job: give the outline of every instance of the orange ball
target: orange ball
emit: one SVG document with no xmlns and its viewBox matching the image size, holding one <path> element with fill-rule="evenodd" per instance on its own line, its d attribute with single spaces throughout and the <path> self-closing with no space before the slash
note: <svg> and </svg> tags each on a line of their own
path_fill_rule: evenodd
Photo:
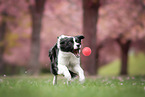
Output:
<svg viewBox="0 0 145 97">
<path fill-rule="evenodd" d="M 89 56 L 91 53 L 91 49 L 88 47 L 84 47 L 86 48 L 83 48 L 82 52 L 84 56 Z"/>
</svg>

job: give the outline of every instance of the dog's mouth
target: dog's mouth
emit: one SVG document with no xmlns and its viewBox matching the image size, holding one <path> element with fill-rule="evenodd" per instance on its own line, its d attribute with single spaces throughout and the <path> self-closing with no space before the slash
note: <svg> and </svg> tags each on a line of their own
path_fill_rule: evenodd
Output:
<svg viewBox="0 0 145 97">
<path fill-rule="evenodd" d="M 80 49 L 75 49 L 74 48 L 73 53 L 78 59 L 80 57 L 79 50 Z"/>
</svg>

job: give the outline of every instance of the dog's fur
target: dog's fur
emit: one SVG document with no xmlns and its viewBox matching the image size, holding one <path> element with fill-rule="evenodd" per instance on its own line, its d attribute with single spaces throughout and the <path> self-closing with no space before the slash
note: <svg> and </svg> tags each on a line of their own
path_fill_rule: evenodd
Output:
<svg viewBox="0 0 145 97">
<path fill-rule="evenodd" d="M 80 52 L 81 44 L 81 40 L 84 39 L 84 36 L 73 36 L 75 37 L 62 35 L 59 37 L 58 38 L 57 42 L 49 51 L 49 55 L 51 62 L 51 71 L 54 75 L 53 84 L 57 84 L 57 75 L 60 74 L 65 75 L 63 76 L 67 79 L 67 83 L 70 83 L 71 79 L 75 77 L 78 73 L 79 77 L 79 81 L 82 83 L 84 82 L 85 78 L 83 69 L 80 66 Z"/>
</svg>

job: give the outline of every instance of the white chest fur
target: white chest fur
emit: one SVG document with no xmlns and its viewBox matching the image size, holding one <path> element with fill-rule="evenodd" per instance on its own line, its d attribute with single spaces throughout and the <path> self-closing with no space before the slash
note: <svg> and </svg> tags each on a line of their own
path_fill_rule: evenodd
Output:
<svg viewBox="0 0 145 97">
<path fill-rule="evenodd" d="M 77 58 L 73 53 L 69 52 L 64 52 L 60 50 L 59 49 L 58 58 L 58 65 L 63 65 L 67 66 L 72 65 L 70 66 L 80 65 L 80 58 Z"/>
<path fill-rule="evenodd" d="M 82 84 L 84 82 L 85 78 L 83 69 L 80 67 L 80 58 L 78 58 L 73 54 L 69 52 L 65 52 L 59 51 L 58 58 L 58 74 L 63 74 L 68 81 L 72 80 L 71 79 L 71 76 L 68 70 L 68 69 L 74 72 L 75 74 L 76 72 L 79 76 L 79 80 Z"/>
</svg>

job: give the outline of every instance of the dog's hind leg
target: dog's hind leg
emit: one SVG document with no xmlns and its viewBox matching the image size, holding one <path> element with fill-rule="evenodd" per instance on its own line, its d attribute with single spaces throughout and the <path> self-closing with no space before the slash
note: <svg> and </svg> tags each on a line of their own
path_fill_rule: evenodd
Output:
<svg viewBox="0 0 145 97">
<path fill-rule="evenodd" d="M 53 81 L 53 85 L 56 85 L 57 83 L 57 75 L 54 75 Z"/>
</svg>

